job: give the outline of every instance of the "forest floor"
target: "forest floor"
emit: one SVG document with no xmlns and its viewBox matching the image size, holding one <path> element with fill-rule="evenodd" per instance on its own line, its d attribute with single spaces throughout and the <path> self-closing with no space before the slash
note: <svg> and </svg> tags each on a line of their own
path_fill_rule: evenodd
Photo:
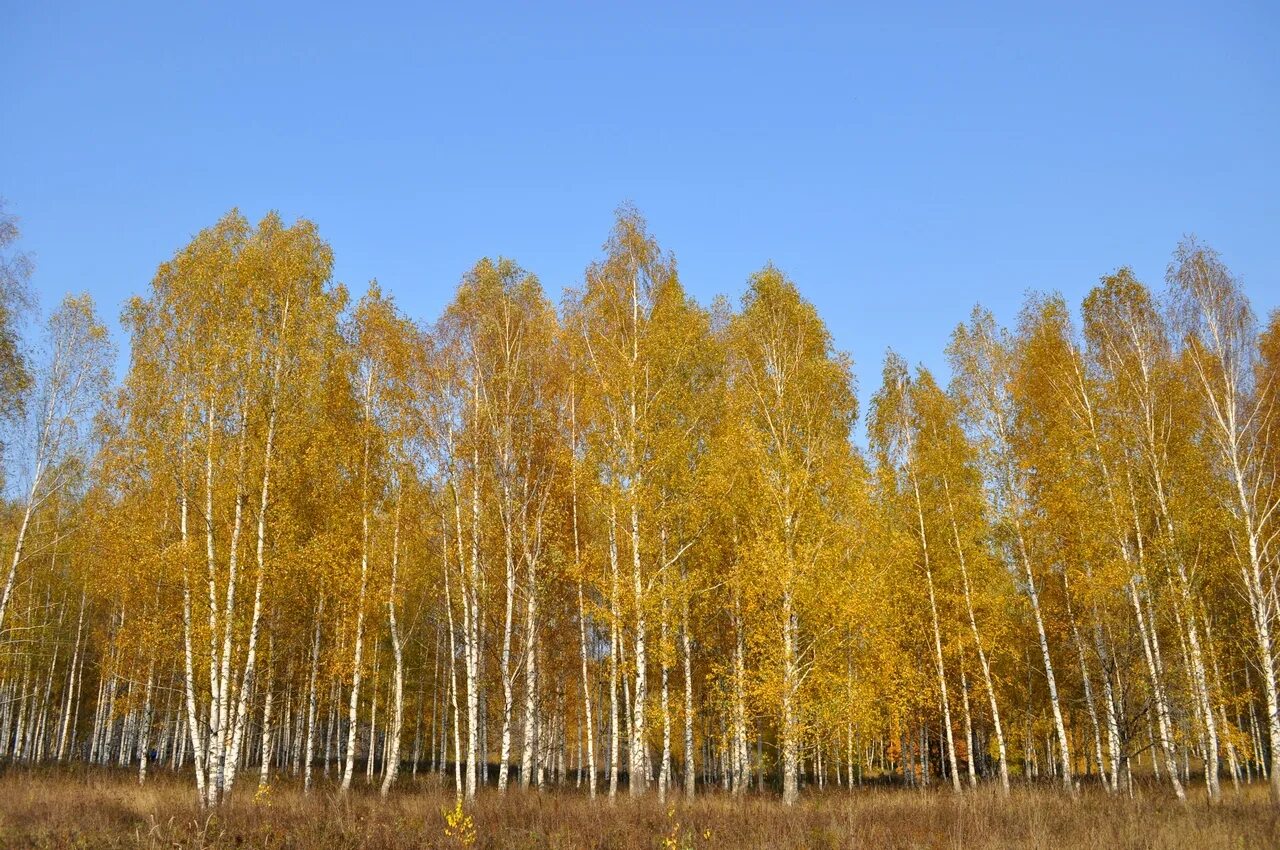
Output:
<svg viewBox="0 0 1280 850">
<path fill-rule="evenodd" d="M 718 792 L 703 793 L 692 805 L 681 801 L 661 805 L 653 793 L 641 800 L 591 801 L 575 790 L 534 792 L 482 793 L 462 818 L 448 818 L 455 797 L 434 778 L 407 784 L 384 801 L 359 778 L 359 788 L 345 798 L 329 788 L 306 796 L 288 784 L 255 795 L 256 777 L 244 777 L 244 790 L 213 813 L 196 806 L 190 780 L 159 773 L 140 788 L 133 773 L 68 769 L 6 769 L 0 776 L 0 848 L 368 848 L 374 850 L 463 847 L 486 848 L 656 848 L 660 850 L 703 850 L 707 848 L 1103 848 L 1194 848 L 1198 850 L 1238 850 L 1280 847 L 1280 814 L 1268 803 L 1265 785 L 1256 785 L 1237 794 L 1226 788 L 1222 804 L 1210 807 L 1201 796 L 1183 805 L 1162 789 L 1148 788 L 1133 797 L 1114 798 L 1088 788 L 1074 801 L 1052 787 L 1018 787 L 1007 800 L 989 788 L 956 796 L 944 789 L 923 791 L 883 788 L 819 792 L 810 788 L 795 809 L 786 809 L 774 795 L 751 795 L 738 800 Z"/>
</svg>

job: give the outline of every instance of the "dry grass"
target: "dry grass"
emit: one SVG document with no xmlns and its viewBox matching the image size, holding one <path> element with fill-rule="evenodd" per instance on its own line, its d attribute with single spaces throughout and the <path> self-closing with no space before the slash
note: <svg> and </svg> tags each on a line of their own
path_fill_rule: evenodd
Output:
<svg viewBox="0 0 1280 850">
<path fill-rule="evenodd" d="M 1193 848 L 1207 850 L 1280 847 L 1280 815 L 1268 804 L 1264 787 L 1255 787 L 1212 808 L 1202 801 L 1181 805 L 1161 790 L 1148 789 L 1134 799 L 1115 799 L 1090 789 L 1072 802 L 1053 789 L 1021 788 L 1007 802 L 989 790 L 957 797 L 946 791 L 919 792 L 885 789 L 809 794 L 794 810 L 787 810 L 772 796 L 751 796 L 741 800 L 708 793 L 694 803 L 662 807 L 655 799 L 590 802 L 576 792 L 483 794 L 467 812 L 474 822 L 474 848 L 660 848 L 664 850 L 703 850 L 707 848 L 1019 848 Z M 386 850 L 464 846 L 456 836 L 447 835 L 445 812 L 454 806 L 453 793 L 428 779 L 383 801 L 364 789 L 345 797 L 325 790 L 304 798 L 295 787 L 280 787 L 255 800 L 251 777 L 242 792 L 213 814 L 198 809 L 190 786 L 182 779 L 161 775 L 139 788 L 129 774 L 87 770 L 9 771 L 0 776 L 0 848 L 365 848 Z"/>
</svg>

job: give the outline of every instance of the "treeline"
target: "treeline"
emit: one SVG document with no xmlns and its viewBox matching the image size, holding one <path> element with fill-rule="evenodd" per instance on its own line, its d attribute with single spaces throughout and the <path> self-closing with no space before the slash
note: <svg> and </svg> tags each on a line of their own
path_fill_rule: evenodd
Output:
<svg viewBox="0 0 1280 850">
<path fill-rule="evenodd" d="M 1280 317 L 1261 335 L 1241 286 L 1211 249 L 1190 240 L 1178 246 L 1159 294 L 1124 269 L 1103 278 L 1075 312 L 1059 295 L 1031 295 L 1011 330 L 978 307 L 948 340 L 949 384 L 889 353 L 866 419 L 867 451 L 852 439 L 858 413 L 852 365 L 797 287 L 772 265 L 751 276 L 740 304 L 697 305 L 636 210 L 623 207 L 600 257 L 556 305 L 532 274 L 507 259 L 478 261 L 434 324 L 416 323 L 373 283 L 357 300 L 331 278 L 332 254 L 312 223 L 228 216 L 181 248 L 122 313 L 130 344 L 127 376 L 112 385 L 110 337 L 85 296 L 54 309 L 40 349 L 23 350 L 17 330 L 31 312 L 12 218 L 0 230 L 0 364 L 8 427 L 0 611 L 0 755 L 16 764 L 71 760 L 187 772 L 208 805 L 247 781 L 394 785 L 403 774 L 439 773 L 467 798 L 483 787 L 570 785 L 598 795 L 777 789 L 791 803 L 804 785 L 1059 782 L 1068 794 L 1086 780 L 1121 794 L 1148 773 L 1178 794 L 1264 780 L 1280 793 L 1280 734 L 1275 653 L 1280 494 Z"/>
</svg>

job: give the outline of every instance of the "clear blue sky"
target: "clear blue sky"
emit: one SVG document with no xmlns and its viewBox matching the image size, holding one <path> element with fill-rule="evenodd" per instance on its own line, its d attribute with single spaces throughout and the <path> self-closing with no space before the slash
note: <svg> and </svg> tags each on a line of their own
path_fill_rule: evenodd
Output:
<svg viewBox="0 0 1280 850">
<path fill-rule="evenodd" d="M 337 253 L 337 277 L 356 288 L 376 276 L 416 318 L 434 319 L 463 272 L 483 254 L 513 256 L 557 295 L 597 256 L 619 201 L 635 201 L 663 245 L 676 253 L 686 287 L 705 302 L 718 292 L 737 298 L 749 273 L 771 259 L 793 277 L 855 359 L 864 399 L 875 385 L 886 346 L 937 368 L 949 329 L 980 299 L 1011 323 L 1026 289 L 1057 289 L 1075 301 L 1104 274 L 1126 263 L 1155 286 L 1180 235 L 1192 231 L 1221 251 L 1263 314 L 1280 304 L 1280 18 L 1276 3 L 1058 4 L 1071 11 L 1047 12 L 1042 4 L 750 4 L 651 3 L 373 5 L 186 3 L 68 5 L 0 0 L 0 192 L 21 217 L 45 305 L 69 290 L 89 290 L 112 318 L 127 295 L 143 291 L 158 263 L 234 205 L 255 219 L 270 209 L 314 219 Z"/>
</svg>

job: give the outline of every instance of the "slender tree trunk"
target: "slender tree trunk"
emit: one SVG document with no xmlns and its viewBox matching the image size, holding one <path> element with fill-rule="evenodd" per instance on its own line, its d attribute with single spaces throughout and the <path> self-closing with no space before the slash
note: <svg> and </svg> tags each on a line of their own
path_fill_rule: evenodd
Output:
<svg viewBox="0 0 1280 850">
<path fill-rule="evenodd" d="M 913 465 L 909 471 L 917 510 L 918 530 L 930 610 L 934 649 L 935 670 L 939 684 L 945 728 L 945 735 L 953 790 L 959 792 L 961 788 L 956 758 L 945 663 L 942 648 L 941 632 L 934 583 L 924 519 L 924 510 Z"/>
<path fill-rule="evenodd" d="M 994 733 L 996 737 L 1001 787 L 1002 792 L 1007 796 L 1010 789 L 1006 743 L 988 658 L 976 618 L 965 550 L 962 543 L 948 480 L 944 476 L 943 483 L 948 505 L 948 513 L 953 535 L 953 541 L 961 574 L 967 615 L 977 654 L 991 713 Z"/>
<path fill-rule="evenodd" d="M 371 702 L 368 743 L 366 761 L 366 784 L 371 784 L 376 761 L 377 717 L 380 677 L 380 660 L 381 656 L 375 641 L 374 656 L 374 673 L 373 686 L 371 690 Z"/>
<path fill-rule="evenodd" d="M 273 709 L 274 702 L 273 675 L 273 668 L 268 665 L 268 673 L 266 681 L 264 698 L 260 746 L 260 766 L 259 789 L 263 789 L 269 786 L 271 757 Z M 269 632 L 268 641 L 268 654 L 274 662 L 274 634 Z"/>
<path fill-rule="evenodd" d="M 970 787 L 976 789 L 978 782 L 976 760 L 974 750 L 974 736 L 970 708 L 968 682 L 962 654 L 961 661 L 961 686 L 965 731 L 965 742 L 966 760 Z"/>
<path fill-rule="evenodd" d="M 513 626 L 515 600 L 516 576 L 513 537 L 511 502 L 508 483 L 504 482 L 502 513 L 506 586 L 504 627 L 501 660 L 501 675 L 503 691 L 503 709 L 498 787 L 500 791 L 506 789 L 510 764 L 512 740 L 513 685 L 514 676 L 511 666 Z M 529 784 L 529 761 L 531 757 L 531 713 L 528 709 L 529 697 L 526 695 L 525 740 L 521 771 L 521 784 L 526 788 Z M 526 648 L 526 664 L 530 653 Z"/>
<path fill-rule="evenodd" d="M 145 784 L 149 759 L 150 734 L 152 722 L 152 701 L 154 681 L 155 662 L 153 657 L 149 664 L 141 720 L 141 726 L 138 749 L 139 755 L 139 784 Z"/>
<path fill-rule="evenodd" d="M 64 698 L 64 705 L 57 742 L 56 757 L 59 762 L 66 761 L 69 748 L 69 733 L 74 705 L 73 697 L 78 685 L 77 674 L 81 656 L 81 645 L 87 593 L 82 589 L 80 609 L 77 621 L 77 630 Z"/>
<path fill-rule="evenodd" d="M 340 790 L 344 793 L 350 790 L 355 765 L 358 713 L 363 658 L 365 605 L 368 583 L 370 534 L 370 491 L 369 484 L 371 459 L 372 419 L 372 397 L 376 371 L 370 368 L 364 390 L 364 434 L 361 473 L 361 554 L 359 591 L 356 601 L 356 623 L 352 665 L 353 673 L 348 712 L 348 726 L 345 761 Z"/>
<path fill-rule="evenodd" d="M 214 540 L 213 489 L 213 444 L 214 440 L 213 409 L 211 401 L 206 407 L 205 496 L 205 516 L 206 562 L 209 602 L 209 666 L 210 700 L 208 708 L 208 722 L 206 764 L 207 776 L 205 780 L 206 805 L 217 805 L 221 788 L 221 769 L 224 738 L 220 719 L 222 715 L 219 702 L 221 694 L 219 682 L 217 659 L 218 610 Z"/>
<path fill-rule="evenodd" d="M 1084 648 L 1071 602 L 1071 594 L 1068 575 L 1064 569 L 1062 576 L 1065 603 L 1068 621 L 1073 643 L 1075 646 L 1082 679 L 1083 694 L 1093 733 L 1095 762 L 1101 775 L 1105 777 L 1105 765 L 1103 757 L 1101 727 L 1095 702 L 1091 676 Z"/>
<path fill-rule="evenodd" d="M 462 589 L 467 604 L 464 610 L 464 622 L 467 632 L 465 648 L 467 652 L 467 708 L 468 718 L 466 795 L 469 800 L 475 796 L 479 763 L 481 703 L 480 693 L 481 645 L 482 631 L 479 602 L 480 574 L 479 561 L 480 553 L 479 540 L 480 528 L 479 463 L 478 448 L 473 447 L 472 460 L 473 471 L 471 506 L 471 553 L 469 579 Z M 477 422 L 479 418 L 478 386 L 473 389 L 473 403 Z"/>
<path fill-rule="evenodd" d="M 682 595 L 682 615 L 681 632 L 684 690 L 684 785 L 686 798 L 692 801 L 696 792 L 696 781 L 694 739 L 694 703 L 693 699 L 691 630 L 689 614 L 688 587 Z"/>
<path fill-rule="evenodd" d="M 735 794 L 741 795 L 745 792 L 747 783 L 746 766 L 744 756 L 746 743 L 745 662 L 745 628 L 740 594 L 734 593 L 732 616 L 734 643 L 732 689 L 734 775 L 732 785 Z"/>
<path fill-rule="evenodd" d="M 455 631 L 449 574 L 449 566 L 447 552 L 447 533 L 443 542 L 444 557 L 445 597 L 448 627 L 449 667 L 450 684 L 449 689 L 452 708 L 452 729 L 454 749 L 454 767 L 456 795 L 459 802 L 464 796 L 464 786 L 462 772 L 462 759 L 460 729 L 460 716 L 457 692 L 456 653 Z"/>
<path fill-rule="evenodd" d="M 391 564 L 391 581 L 388 596 L 388 619 L 394 665 L 393 682 L 392 716 L 387 733 L 389 737 L 388 751 L 380 793 L 386 797 L 399 772 L 400 744 L 403 721 L 403 702 L 404 670 L 403 654 L 396 612 L 396 598 L 398 577 L 401 498 L 396 501 Z M 415 768 L 417 755 L 415 751 Z"/>
<path fill-rule="evenodd" d="M 609 528 L 609 554 L 611 574 L 610 607 L 610 625 L 611 639 L 610 662 L 610 742 L 609 759 L 610 763 L 609 792 L 610 799 L 616 797 L 618 785 L 620 736 L 618 717 L 619 652 L 622 642 L 620 630 L 620 602 L 616 520 L 616 508 L 611 500 Z"/>
<path fill-rule="evenodd" d="M 669 642 L 668 602 L 665 593 L 662 601 L 661 630 L 661 680 L 660 705 L 662 720 L 663 742 L 658 785 L 660 801 L 665 802 L 667 789 L 671 776 L 671 718 L 669 700 L 669 666 L 666 656 L 666 648 Z"/>
<path fill-rule="evenodd" d="M 796 621 L 791 590 L 784 589 L 781 614 L 782 626 L 782 659 L 783 671 L 780 740 L 783 772 L 783 802 L 788 806 L 797 802 L 799 791 L 799 745 L 795 701 L 798 676 L 796 657 Z"/>
<path fill-rule="evenodd" d="M 534 769 L 539 724 L 538 697 L 538 636 L 537 621 L 536 560 L 528 558 L 529 584 L 525 629 L 526 635 L 524 735 L 521 769 L 521 785 L 527 789 L 535 777 L 530 775 Z"/>
<path fill-rule="evenodd" d="M 198 798 L 203 806 L 208 804 L 206 782 L 205 737 L 200 731 L 197 720 L 197 706 L 193 654 L 193 629 L 190 573 L 187 561 L 187 554 L 189 550 L 188 527 L 188 510 L 184 475 L 184 486 L 181 492 L 181 507 L 180 520 L 182 551 L 183 599 L 183 623 L 184 685 L 187 715 L 186 725 L 193 753 Z"/>
<path fill-rule="evenodd" d="M 633 717 L 631 725 L 629 775 L 629 792 L 632 797 L 646 791 L 648 779 L 646 722 L 647 682 L 646 674 L 647 662 L 645 596 L 642 578 L 637 480 L 631 484 L 631 515 L 630 519 L 634 594 L 636 610 L 635 639 L 635 693 L 633 703 Z"/>
<path fill-rule="evenodd" d="M 1155 703 L 1160 736 L 1160 745 L 1165 757 L 1165 766 L 1176 795 L 1181 800 L 1185 799 L 1185 792 L 1178 776 L 1169 709 L 1154 645 L 1153 624 L 1148 625 L 1138 593 L 1135 578 L 1126 584 L 1135 615 L 1152 685 L 1152 696 Z"/>
<path fill-rule="evenodd" d="M 324 596 L 320 597 L 316 609 L 311 652 L 311 660 L 308 681 L 307 718 L 304 763 L 303 767 L 304 781 L 304 793 L 309 793 L 312 786 L 312 776 L 317 715 L 318 713 L 316 684 L 319 664 L 321 629 L 324 607 Z"/>
<path fill-rule="evenodd" d="M 578 518 L 577 463 L 578 454 L 576 420 L 576 387 L 571 384 L 570 393 L 571 509 L 574 567 L 577 583 L 578 621 L 579 629 L 583 698 L 583 719 L 588 779 L 588 792 L 591 799 L 596 797 L 597 776 L 591 691 L 589 669 L 589 650 L 587 620 L 584 593 L 584 577 L 581 554 Z"/>
<path fill-rule="evenodd" d="M 1018 552 L 1028 584 L 1028 595 L 1031 603 L 1045 669 L 1046 678 L 1059 746 L 1059 754 L 1061 761 L 1061 780 L 1067 792 L 1074 793 L 1073 775 L 1069 742 L 1066 733 L 1057 684 L 1051 657 L 1034 574 L 1020 522 L 1015 524 Z"/>
<path fill-rule="evenodd" d="M 588 643 L 583 585 L 580 579 L 578 585 L 578 611 L 583 699 L 583 717 L 588 788 L 589 797 L 593 800 L 596 795 L 597 773 L 594 736 L 592 703 L 588 659 Z"/>
<path fill-rule="evenodd" d="M 280 378 L 283 362 L 281 354 L 277 353 L 273 373 L 263 457 L 263 466 L 256 534 L 255 560 L 257 571 L 255 578 L 254 599 L 247 644 L 246 657 L 239 690 L 229 763 L 231 768 L 225 787 L 229 790 L 233 781 L 248 723 L 249 696 L 254 686 L 257 666 L 257 648 L 262 612 L 262 596 L 266 573 L 265 543 L 267 518 L 270 502 L 270 476 L 274 455 L 275 435 Z M 290 306 L 286 299 L 284 313 L 286 323 Z M 240 509 L 237 505 L 237 527 Z M 228 619 L 232 609 L 228 605 Z"/>
<path fill-rule="evenodd" d="M 217 674 L 218 690 L 218 759 L 214 767 L 216 774 L 213 791 L 218 797 L 214 802 L 220 802 L 233 784 L 238 755 L 234 731 L 231 726 L 233 639 L 236 597 L 238 588 L 240 539 L 242 531 L 245 494 L 245 469 L 248 437 L 247 414 L 247 397 L 240 404 L 238 417 L 240 435 L 238 441 L 233 517 L 228 552 L 228 569 L 222 620 L 222 641 L 221 660 Z"/>
</svg>

